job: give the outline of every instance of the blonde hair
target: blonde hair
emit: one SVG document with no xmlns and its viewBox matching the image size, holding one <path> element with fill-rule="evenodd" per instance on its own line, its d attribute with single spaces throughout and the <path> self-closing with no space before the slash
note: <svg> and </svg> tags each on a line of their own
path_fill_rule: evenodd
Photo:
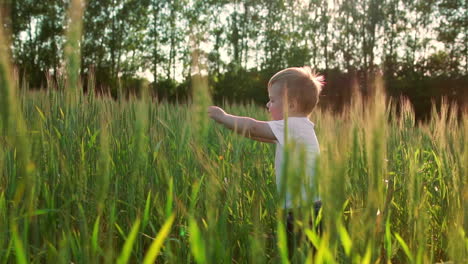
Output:
<svg viewBox="0 0 468 264">
<path fill-rule="evenodd" d="M 323 76 L 318 74 L 308 66 L 302 67 L 293 67 L 282 70 L 273 75 L 269 81 L 268 85 L 269 89 L 273 84 L 278 83 L 282 89 L 282 95 L 286 94 L 289 102 L 296 102 L 298 106 L 298 111 L 305 114 L 310 114 L 318 103 L 319 95 L 325 82 Z M 284 86 L 287 89 L 283 89 Z"/>
</svg>

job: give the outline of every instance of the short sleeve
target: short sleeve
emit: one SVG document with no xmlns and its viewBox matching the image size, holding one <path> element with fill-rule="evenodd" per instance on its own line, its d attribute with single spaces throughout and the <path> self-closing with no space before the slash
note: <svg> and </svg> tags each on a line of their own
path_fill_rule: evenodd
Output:
<svg viewBox="0 0 468 264">
<path fill-rule="evenodd" d="M 275 121 L 269 121 L 267 122 L 276 138 L 276 139 L 280 145 L 284 145 L 284 120 L 279 120 Z"/>
</svg>

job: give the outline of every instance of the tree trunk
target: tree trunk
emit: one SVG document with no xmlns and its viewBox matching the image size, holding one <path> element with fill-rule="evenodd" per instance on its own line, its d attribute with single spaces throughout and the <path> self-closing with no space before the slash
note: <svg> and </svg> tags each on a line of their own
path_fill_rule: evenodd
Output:
<svg viewBox="0 0 468 264">
<path fill-rule="evenodd" d="M 158 23 L 159 11 L 158 1 L 154 1 L 156 2 L 153 2 L 153 33 L 154 31 L 153 40 L 153 76 L 154 74 L 153 89 L 156 91 L 157 76 L 158 72 L 157 73 L 158 55 L 158 32 L 157 27 Z"/>
<path fill-rule="evenodd" d="M 115 78 L 115 42 L 116 44 L 115 36 L 116 32 L 115 19 L 116 14 L 115 13 L 116 9 L 115 5 L 115 1 L 116 0 L 112 1 L 112 8 L 114 12 L 112 14 L 111 31 L 112 29 L 111 38 L 110 52 L 111 54 L 111 78 Z"/>
</svg>

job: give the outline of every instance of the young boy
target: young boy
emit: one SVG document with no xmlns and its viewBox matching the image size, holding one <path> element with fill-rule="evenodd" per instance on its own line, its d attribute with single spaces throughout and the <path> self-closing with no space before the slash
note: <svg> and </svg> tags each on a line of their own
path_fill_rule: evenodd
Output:
<svg viewBox="0 0 468 264">
<path fill-rule="evenodd" d="M 297 208 L 311 207 L 312 203 L 317 198 L 311 195 L 315 159 L 319 152 L 319 145 L 314 130 L 314 125 L 308 118 L 318 101 L 319 95 L 323 85 L 323 77 L 314 73 L 310 67 L 294 67 L 285 69 L 277 73 L 269 80 L 268 87 L 269 101 L 266 105 L 273 121 L 261 121 L 246 117 L 227 114 L 223 109 L 212 105 L 208 109 L 209 116 L 217 122 L 234 131 L 249 138 L 263 142 L 276 143 L 275 167 L 277 188 L 281 195 L 281 205 L 287 212 L 286 226 L 288 239 L 288 248 L 291 255 L 298 233 L 294 231 L 294 222 L 293 211 L 302 214 Z M 320 207 L 320 201 L 315 201 L 314 210 L 316 215 Z M 287 168 L 282 167 L 287 164 Z M 284 163 L 286 158 L 288 162 Z"/>
</svg>

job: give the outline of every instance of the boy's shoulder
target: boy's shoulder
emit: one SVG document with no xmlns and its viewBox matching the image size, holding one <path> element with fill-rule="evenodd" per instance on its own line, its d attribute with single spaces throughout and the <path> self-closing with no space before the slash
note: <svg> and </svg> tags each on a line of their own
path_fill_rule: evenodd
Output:
<svg viewBox="0 0 468 264">
<path fill-rule="evenodd" d="M 290 117 L 286 120 L 282 120 L 270 121 L 268 123 L 273 132 L 281 145 L 283 142 L 285 129 L 287 126 L 288 134 L 288 138 L 297 139 L 295 140 L 303 141 L 307 143 L 312 143 L 316 141 L 316 138 L 314 128 L 314 123 L 310 121 L 307 117 Z"/>
<path fill-rule="evenodd" d="M 284 129 L 285 126 L 290 127 L 288 128 L 303 127 L 309 127 L 313 128 L 315 125 L 309 118 L 305 117 L 290 117 L 285 120 L 285 119 L 270 121 L 266 122 L 272 126 L 278 126 Z"/>
<path fill-rule="evenodd" d="M 308 117 L 290 117 L 286 119 L 288 120 L 282 120 L 284 124 L 285 122 L 290 129 L 298 128 L 314 128 L 315 125 L 314 124 Z"/>
</svg>

